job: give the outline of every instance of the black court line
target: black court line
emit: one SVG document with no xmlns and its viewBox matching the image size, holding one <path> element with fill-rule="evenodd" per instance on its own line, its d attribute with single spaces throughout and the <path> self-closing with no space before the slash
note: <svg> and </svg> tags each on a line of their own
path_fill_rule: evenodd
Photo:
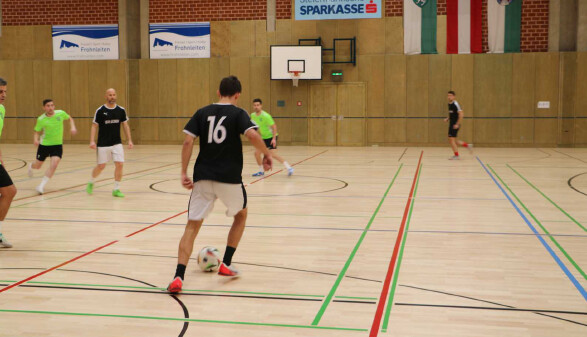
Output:
<svg viewBox="0 0 587 337">
<path fill-rule="evenodd" d="M 395 305 L 402 306 L 428 307 L 436 308 L 457 309 L 487 310 L 502 311 L 524 312 L 539 313 L 548 313 L 559 314 L 578 315 L 587 316 L 587 312 L 569 311 L 555 310 L 533 309 L 512 308 L 502 307 L 491 307 L 469 306 L 449 305 L 431 304 L 409 303 L 395 303 Z"/>
<path fill-rule="evenodd" d="M 6 159 L 12 159 L 18 161 L 19 161 L 23 164 L 22 165 L 16 168 L 8 170 L 7 172 L 11 172 L 24 168 L 27 164 L 28 163 L 24 160 L 19 158 L 9 157 L 3 157 Z"/>
<path fill-rule="evenodd" d="M 406 147 L 403 152 L 401 156 L 398 158 L 398 162 L 400 162 L 403 157 L 406 153 L 408 149 L 407 147 Z"/>
<path fill-rule="evenodd" d="M 557 150 L 555 149 L 552 150 L 560 154 L 562 154 L 568 157 L 579 161 L 587 164 L 587 161 L 581 159 L 568 154 Z"/>
<path fill-rule="evenodd" d="M 586 196 L 587 196 L 587 193 L 584 192 L 575 187 L 572 182 L 573 182 L 574 179 L 580 176 L 587 174 L 587 172 L 583 172 L 583 173 L 578 174 L 568 179 L 567 183 L 570 188 L 577 192 Z"/>
</svg>

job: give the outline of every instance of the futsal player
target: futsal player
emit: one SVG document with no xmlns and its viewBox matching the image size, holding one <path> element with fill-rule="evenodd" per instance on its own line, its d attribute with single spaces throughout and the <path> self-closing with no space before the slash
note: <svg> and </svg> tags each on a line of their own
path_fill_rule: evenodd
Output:
<svg viewBox="0 0 587 337">
<path fill-rule="evenodd" d="M 38 147 L 35 163 L 30 163 L 28 167 L 28 173 L 29 177 L 33 177 L 33 169 L 40 169 L 48 156 L 50 159 L 50 165 L 46 172 L 41 182 L 36 188 L 39 194 L 44 194 L 44 187 L 53 176 L 58 166 L 63 154 L 63 123 L 66 119 L 70 121 L 70 130 L 72 135 L 78 134 L 73 119 L 64 110 L 55 110 L 55 105 L 52 99 L 44 99 L 43 104 L 44 114 L 38 117 L 37 122 L 34 128 L 34 145 Z"/>
<path fill-rule="evenodd" d="M 188 208 L 188 221 L 178 249 L 178 262 L 174 278 L 167 288 L 170 293 L 179 293 L 182 288 L 186 267 L 193 250 L 194 242 L 203 221 L 212 211 L 216 199 L 220 199 L 227 208 L 226 216 L 235 217 L 227 239 L 227 244 L 223 259 L 218 271 L 218 275 L 235 277 L 239 275 L 239 271 L 232 265 L 232 257 L 244 232 L 247 215 L 247 197 L 245 188 L 242 182 L 243 155 L 240 135 L 244 134 L 256 149 L 264 154 L 264 170 L 270 170 L 272 166 L 271 153 L 256 130 L 257 126 L 251 120 L 246 111 L 236 106 L 241 93 L 241 83 L 234 75 L 221 80 L 218 92 L 219 99 L 217 103 L 199 109 L 192 117 L 184 128 L 185 137 L 182 150 L 181 182 L 184 188 L 192 190 Z M 200 150 L 193 171 L 193 180 L 187 176 L 187 168 L 192 155 L 194 139 L 200 138 Z"/>
<path fill-rule="evenodd" d="M 7 248 L 11 248 L 12 246 L 7 240 L 5 236 L 2 233 L 2 227 L 7 214 L 15 195 L 17 194 L 17 190 L 5 168 L 0 152 L 0 247 Z M 4 120 L 6 112 L 3 104 L 7 95 L 7 83 L 4 79 L 0 78 L 0 137 L 4 124 Z"/>
<path fill-rule="evenodd" d="M 86 190 L 88 194 L 93 194 L 94 181 L 104 169 L 108 161 L 113 160 L 115 165 L 114 186 L 112 193 L 113 197 L 124 197 L 124 195 L 120 190 L 120 186 L 123 175 L 124 152 L 120 132 L 120 127 L 122 124 L 128 143 L 128 148 L 131 149 L 135 146 L 132 141 L 130 128 L 128 124 L 128 117 L 124 108 L 116 104 L 117 98 L 116 91 L 112 88 L 107 90 L 105 95 L 106 103 L 96 110 L 91 129 L 90 140 L 90 149 L 97 149 L 97 165 L 92 172 L 91 178 L 87 185 Z M 98 129 L 98 140 L 97 145 L 94 141 L 96 133 L 96 129 Z"/>
<path fill-rule="evenodd" d="M 449 144 L 451 145 L 454 155 L 448 159 L 451 160 L 460 160 L 458 149 L 458 145 L 468 148 L 472 153 L 473 144 L 469 144 L 465 142 L 458 140 L 457 136 L 460 129 L 464 113 L 459 104 L 456 100 L 456 95 L 454 91 L 448 91 L 448 110 L 449 115 L 444 121 L 449 123 L 448 136 Z"/>
<path fill-rule="evenodd" d="M 277 154 L 277 144 L 278 138 L 277 127 L 271 115 L 262 109 L 262 101 L 259 97 L 253 100 L 253 113 L 251 113 L 251 119 L 258 127 L 258 131 L 263 139 L 266 147 L 270 149 L 273 158 L 277 159 L 279 162 L 283 163 L 287 170 L 290 177 L 293 174 L 294 170 L 282 157 Z M 263 176 L 264 172 L 262 163 L 261 152 L 256 149 L 255 154 L 256 161 L 259 167 L 259 171 L 253 174 L 254 177 Z"/>
</svg>

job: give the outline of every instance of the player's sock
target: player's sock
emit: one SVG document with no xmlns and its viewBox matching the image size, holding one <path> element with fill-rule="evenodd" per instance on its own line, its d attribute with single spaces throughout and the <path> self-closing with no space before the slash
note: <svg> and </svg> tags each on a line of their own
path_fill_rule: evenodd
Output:
<svg viewBox="0 0 587 337">
<path fill-rule="evenodd" d="M 227 266 L 230 266 L 231 264 L 232 258 L 234 253 L 236 249 L 235 247 L 226 246 L 226 248 L 223 259 L 223 263 Z"/>
<path fill-rule="evenodd" d="M 287 170 L 288 168 L 288 171 L 291 167 L 289 163 L 285 161 L 283 162 L 285 163 L 283 163 Z"/>
<path fill-rule="evenodd" d="M 0 238 L 2 235 L 2 227 L 3 221 L 0 221 Z"/>
<path fill-rule="evenodd" d="M 459 155 L 458 150 L 457 152 L 454 152 L 454 154 L 457 158 Z"/>
<path fill-rule="evenodd" d="M 119 190 L 120 188 L 120 183 L 119 181 L 115 181 L 114 184 L 114 190 Z"/>
<path fill-rule="evenodd" d="M 93 184 L 94 184 L 94 179 L 92 176 L 89 181 L 88 182 L 88 183 Z"/>
<path fill-rule="evenodd" d="M 465 142 L 463 142 L 462 145 L 463 146 L 467 148 L 469 147 L 469 144 Z"/>
<path fill-rule="evenodd" d="M 176 272 L 174 278 L 176 277 L 180 277 L 183 281 L 184 277 L 186 268 L 186 265 L 180 264 L 178 264 L 176 270 Z"/>
<path fill-rule="evenodd" d="M 264 172 L 264 169 L 262 165 L 259 165 L 259 171 L 257 172 Z"/>
<path fill-rule="evenodd" d="M 50 178 L 46 176 L 45 175 L 42 179 L 42 180 L 39 186 L 42 189 L 44 189 L 45 185 L 49 182 Z"/>
</svg>

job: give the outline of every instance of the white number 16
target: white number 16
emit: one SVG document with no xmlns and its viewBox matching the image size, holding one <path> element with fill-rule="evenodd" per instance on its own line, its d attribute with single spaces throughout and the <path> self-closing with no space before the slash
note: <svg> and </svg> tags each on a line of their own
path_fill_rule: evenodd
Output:
<svg viewBox="0 0 587 337">
<path fill-rule="evenodd" d="M 223 116 L 215 127 L 215 124 L 214 126 L 216 117 L 214 116 L 209 116 L 207 120 L 209 122 L 208 143 L 212 143 L 213 141 L 217 144 L 222 143 L 226 138 L 227 129 L 221 124 L 227 116 Z"/>
</svg>

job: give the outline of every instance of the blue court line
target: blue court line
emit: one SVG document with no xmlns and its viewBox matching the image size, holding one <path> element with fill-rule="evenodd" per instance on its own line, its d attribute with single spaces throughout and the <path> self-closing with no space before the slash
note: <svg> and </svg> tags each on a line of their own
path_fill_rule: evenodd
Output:
<svg viewBox="0 0 587 337">
<path fill-rule="evenodd" d="M 464 234 L 487 235 L 518 236 L 536 236 L 532 233 L 497 232 L 454 231 L 428 230 L 411 230 L 410 233 L 435 234 Z M 80 223 L 92 223 L 115 224 L 144 224 L 147 222 L 133 221 L 110 221 L 88 220 L 71 220 L 49 219 L 21 218 L 7 218 L 7 220 L 24 221 L 55 222 Z M 248 225 L 246 226 L 252 228 L 275 229 L 288 229 L 311 230 L 322 230 L 345 231 L 363 231 L 365 228 L 310 227 L 282 226 L 264 226 Z M 568 237 L 587 238 L 587 234 L 551 234 L 551 236 L 558 237 Z M 389 229 L 370 229 L 369 232 L 397 232 L 397 230 Z M 232 225 L 210 224 L 206 224 L 206 223 L 201 226 L 208 227 L 224 227 L 228 228 Z M 175 223 L 167 222 L 160 225 L 175 226 L 185 226 L 185 223 Z M 549 236 L 546 234 L 538 234 L 542 236 Z"/>
<path fill-rule="evenodd" d="M 495 178 L 489 171 L 485 165 L 477 155 L 477 160 L 486 172 L 509 201 L 528 226 L 539 240 L 566 275 L 573 284 L 581 294 L 587 302 L 587 292 L 556 254 L 532 224 L 498 182 Z"/>
</svg>

